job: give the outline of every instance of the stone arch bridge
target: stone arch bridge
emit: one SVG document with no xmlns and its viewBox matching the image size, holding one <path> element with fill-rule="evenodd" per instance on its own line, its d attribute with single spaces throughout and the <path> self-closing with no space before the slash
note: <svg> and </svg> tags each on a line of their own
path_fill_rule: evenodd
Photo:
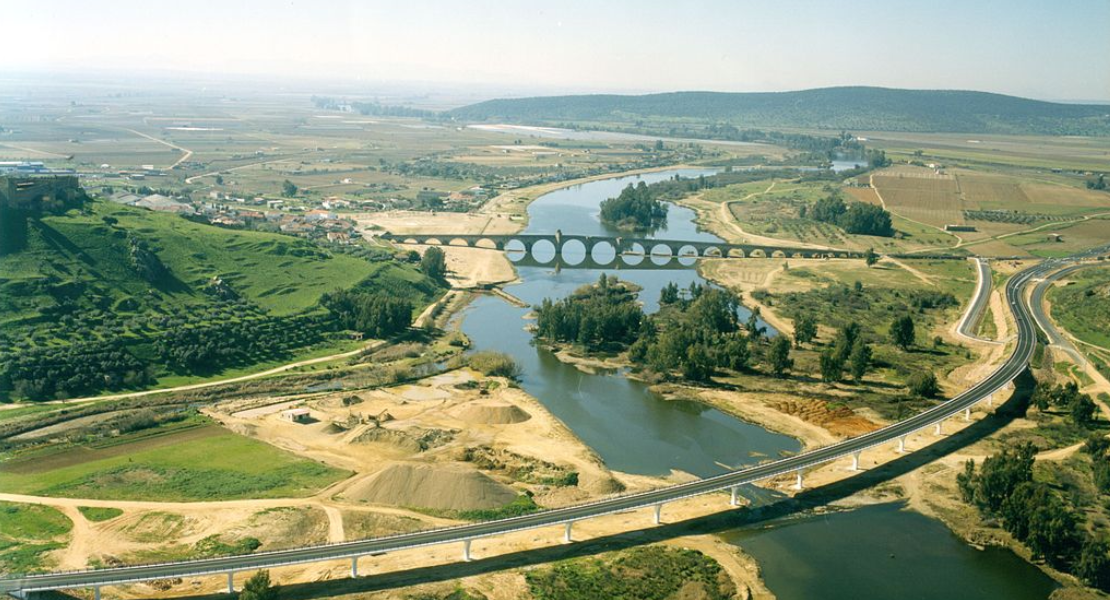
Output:
<svg viewBox="0 0 1110 600">
<path fill-rule="evenodd" d="M 505 251 L 522 251 L 530 258 L 540 244 L 548 245 L 554 257 L 560 257 L 568 247 L 580 246 L 586 257 L 594 256 L 594 251 L 601 247 L 617 256 L 636 256 L 694 258 L 787 258 L 810 259 L 839 258 L 863 258 L 862 253 L 847 250 L 748 244 L 734 244 L 721 242 L 673 240 L 617 236 L 593 236 L 564 234 L 560 231 L 550 234 L 528 234 L 506 235 L 434 233 L 382 234 L 380 238 L 403 244 L 473 247 Z"/>
</svg>

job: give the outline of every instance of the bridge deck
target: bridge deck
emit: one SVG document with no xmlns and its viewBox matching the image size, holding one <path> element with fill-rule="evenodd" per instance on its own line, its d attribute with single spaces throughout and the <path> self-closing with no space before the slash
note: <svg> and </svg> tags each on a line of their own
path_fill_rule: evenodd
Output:
<svg viewBox="0 0 1110 600">
<path fill-rule="evenodd" d="M 511 251 L 510 244 L 528 254 L 532 254 L 537 244 L 549 244 L 558 256 L 569 245 L 580 245 L 587 255 L 591 255 L 597 247 L 609 247 L 616 255 L 641 254 L 698 257 L 730 257 L 737 258 L 770 257 L 815 259 L 830 258 L 862 258 L 863 253 L 841 249 L 811 247 L 719 242 L 699 240 L 676 240 L 640 237 L 574 235 L 558 232 L 550 234 L 526 234 L 504 235 L 433 233 L 383 234 L 380 238 L 404 244 L 435 245 L 453 245 Z"/>
</svg>

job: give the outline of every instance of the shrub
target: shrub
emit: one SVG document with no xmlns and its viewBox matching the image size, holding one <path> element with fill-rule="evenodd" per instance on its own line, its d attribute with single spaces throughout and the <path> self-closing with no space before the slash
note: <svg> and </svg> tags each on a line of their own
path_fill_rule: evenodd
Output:
<svg viewBox="0 0 1110 600">
<path fill-rule="evenodd" d="M 503 377 L 511 379 L 516 379 L 520 377 L 522 370 L 512 357 L 503 353 L 491 351 L 483 351 L 470 354 L 467 363 L 471 368 L 488 376 Z"/>
</svg>

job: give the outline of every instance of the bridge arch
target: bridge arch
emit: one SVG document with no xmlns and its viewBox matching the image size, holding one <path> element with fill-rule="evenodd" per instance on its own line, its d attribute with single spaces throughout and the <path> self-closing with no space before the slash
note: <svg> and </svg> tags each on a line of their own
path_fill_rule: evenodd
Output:
<svg viewBox="0 0 1110 600">
<path fill-rule="evenodd" d="M 756 248 L 751 250 L 748 255 L 753 258 L 767 258 L 767 253 L 764 249 L 760 248 Z"/>
<path fill-rule="evenodd" d="M 466 247 L 470 247 L 471 245 L 470 241 L 461 237 L 457 237 L 449 240 L 447 245 L 452 246 Z"/>
<path fill-rule="evenodd" d="M 429 237 L 423 239 L 422 244 L 425 245 L 443 245 L 443 242 L 439 238 L 435 237 Z"/>
<path fill-rule="evenodd" d="M 702 253 L 702 257 L 717 258 L 722 258 L 722 251 L 717 246 L 711 246 L 704 249 Z"/>
<path fill-rule="evenodd" d="M 650 254 L 650 258 L 651 262 L 659 266 L 669 263 L 673 256 L 673 250 L 670 245 L 663 243 L 657 243 L 651 247 Z"/>
<path fill-rule="evenodd" d="M 699 253 L 697 247 L 691 244 L 684 244 L 677 249 L 676 256 L 680 265 L 687 266 L 691 266 L 696 263 Z"/>
<path fill-rule="evenodd" d="M 621 254 L 621 259 L 626 265 L 633 266 L 641 264 L 645 258 L 646 250 L 643 245 L 637 242 L 633 242 L 627 246 Z"/>
<path fill-rule="evenodd" d="M 573 238 L 564 241 L 558 247 L 558 253 L 561 258 L 568 266 L 577 266 L 587 259 L 587 248 L 585 242 L 581 239 Z"/>
<path fill-rule="evenodd" d="M 556 259 L 558 253 L 555 245 L 552 240 L 545 239 L 541 239 L 533 242 L 528 250 L 528 253 L 537 263 L 546 264 Z"/>
<path fill-rule="evenodd" d="M 787 255 L 785 251 L 781 250 L 776 250 L 772 252 L 771 256 L 774 258 L 787 258 Z"/>
<path fill-rule="evenodd" d="M 530 247 L 521 240 L 514 238 L 506 241 L 503 246 L 507 258 L 512 262 L 518 262 L 527 257 L 530 253 Z"/>
<path fill-rule="evenodd" d="M 603 239 L 593 243 L 589 248 L 589 258 L 598 265 L 605 266 L 613 263 L 617 256 L 617 248 L 612 242 Z"/>
<path fill-rule="evenodd" d="M 503 243 L 495 241 L 489 238 L 481 238 L 474 243 L 474 247 L 488 249 L 492 249 L 499 250 L 503 248 Z"/>
<path fill-rule="evenodd" d="M 746 258 L 747 256 L 745 252 L 742 248 L 732 248 L 728 250 L 727 255 L 728 258 Z"/>
</svg>

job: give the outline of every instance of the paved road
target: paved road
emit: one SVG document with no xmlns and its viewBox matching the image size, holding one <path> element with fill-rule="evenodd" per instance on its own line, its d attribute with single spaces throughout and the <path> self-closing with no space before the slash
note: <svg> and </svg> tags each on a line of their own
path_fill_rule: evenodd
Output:
<svg viewBox="0 0 1110 600">
<path fill-rule="evenodd" d="M 1079 365 L 1085 365 L 1087 361 L 1084 355 L 1058 330 L 1045 309 L 1044 299 L 1047 292 L 1057 280 L 1079 269 L 1092 266 L 1097 266 L 1104 263 L 1087 263 L 1068 266 L 1052 273 L 1041 280 L 1034 288 L 1031 294 L 1030 302 L 1034 318 L 1038 326 L 1044 333 L 1050 344 L 1063 350 L 1073 357 Z M 1110 249 L 1109 245 L 1100 250 Z M 1097 254 L 1098 250 L 1092 252 Z"/>
<path fill-rule="evenodd" d="M 978 272 L 978 284 L 975 295 L 971 301 L 969 308 L 965 313 L 958 326 L 957 330 L 959 334 L 965 337 L 986 342 L 993 342 L 975 334 L 979 324 L 983 318 L 983 314 L 990 301 L 990 294 L 992 281 L 989 263 L 984 259 L 976 257 L 975 260 Z"/>
<path fill-rule="evenodd" d="M 674 486 L 506 519 L 364 540 L 239 556 L 83 571 L 50 573 L 0 580 L 0 592 L 31 591 L 97 586 L 166 578 L 216 574 L 371 555 L 418 547 L 471 540 L 516 531 L 562 524 L 608 514 L 661 505 L 667 502 L 717 491 L 796 472 L 902 438 L 959 413 L 985 399 L 1011 381 L 1025 369 L 1033 353 L 1037 339 L 1034 318 L 1023 295 L 1028 283 L 1063 265 L 1064 261 L 1050 260 L 1014 275 L 1007 284 L 1005 294 L 1017 325 L 1017 336 L 1012 355 L 990 376 L 951 400 L 895 424 L 830 446 L 720 475 Z"/>
</svg>

